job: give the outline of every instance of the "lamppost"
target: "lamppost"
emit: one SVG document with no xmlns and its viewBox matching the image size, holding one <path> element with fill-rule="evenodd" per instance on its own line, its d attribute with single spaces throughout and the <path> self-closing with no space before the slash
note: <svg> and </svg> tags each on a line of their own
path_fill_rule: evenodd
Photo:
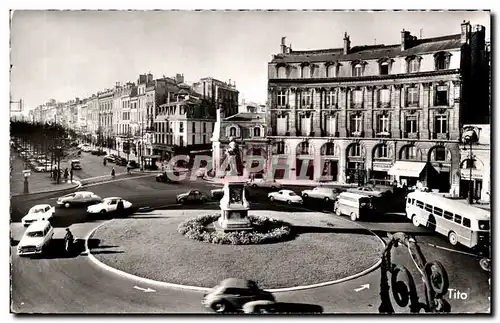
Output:
<svg viewBox="0 0 500 323">
<path fill-rule="evenodd" d="M 31 174 L 31 171 L 29 170 L 23 170 L 24 180 L 24 193 L 27 194 L 29 193 L 29 184 L 28 179 Z"/>
<path fill-rule="evenodd" d="M 472 147 L 473 140 L 471 135 L 467 135 L 465 136 L 464 137 L 464 150 L 467 149 L 465 146 L 466 143 L 469 143 L 469 161 L 468 159 L 469 165 L 468 163 L 469 171 L 469 183 L 468 198 L 468 202 L 469 204 L 473 204 L 473 188 L 472 171 L 474 164 L 474 158 L 473 154 Z"/>
</svg>

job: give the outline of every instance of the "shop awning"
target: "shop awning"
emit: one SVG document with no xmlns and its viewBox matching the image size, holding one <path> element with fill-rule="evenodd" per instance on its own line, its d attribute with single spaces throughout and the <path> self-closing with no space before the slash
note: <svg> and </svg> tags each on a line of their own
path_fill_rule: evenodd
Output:
<svg viewBox="0 0 500 323">
<path fill-rule="evenodd" d="M 427 163 L 423 162 L 398 161 L 396 161 L 394 165 L 389 169 L 388 173 L 389 175 L 409 177 L 413 177 L 418 178 L 424 169 Z"/>
</svg>

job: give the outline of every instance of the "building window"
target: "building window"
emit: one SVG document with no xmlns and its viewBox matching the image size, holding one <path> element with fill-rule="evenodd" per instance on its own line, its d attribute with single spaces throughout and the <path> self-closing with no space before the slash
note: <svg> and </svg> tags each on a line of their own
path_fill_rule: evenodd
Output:
<svg viewBox="0 0 500 323">
<path fill-rule="evenodd" d="M 284 66 L 280 66 L 279 68 L 278 66 L 278 78 L 281 79 L 285 79 L 286 77 L 286 68 Z"/>
<path fill-rule="evenodd" d="M 360 115 L 352 115 L 351 118 L 350 129 L 352 133 L 361 133 L 362 129 L 362 116 Z"/>
<path fill-rule="evenodd" d="M 277 154 L 285 154 L 285 143 L 283 142 L 279 142 L 277 143 L 276 144 L 276 148 Z"/>
<path fill-rule="evenodd" d="M 332 65 L 328 65 L 327 70 L 327 76 L 328 78 L 332 78 L 337 76 L 337 69 L 335 65 L 331 64 Z"/>
<path fill-rule="evenodd" d="M 411 106 L 415 106 L 419 104 L 419 94 L 418 87 L 410 87 L 408 88 L 407 89 L 407 95 L 406 102 L 407 100 L 407 105 Z"/>
<path fill-rule="evenodd" d="M 309 153 L 309 143 L 307 142 L 301 142 L 300 145 L 299 150 L 301 155 L 308 155 Z"/>
<path fill-rule="evenodd" d="M 434 150 L 435 161 L 445 161 L 446 159 L 446 151 L 445 147 L 436 147 Z"/>
<path fill-rule="evenodd" d="M 336 132 L 336 117 L 334 116 L 328 116 L 326 119 L 326 131 L 328 136 L 335 136 Z"/>
<path fill-rule="evenodd" d="M 415 146 L 405 146 L 403 150 L 402 159 L 411 160 L 412 160 L 416 159 L 417 155 L 417 150 Z"/>
<path fill-rule="evenodd" d="M 203 126 L 203 133 L 206 133 L 207 131 L 206 124 L 204 121 Z"/>
<path fill-rule="evenodd" d="M 355 105 L 357 106 L 362 105 L 363 101 L 363 91 L 361 90 L 356 90 L 352 91 L 352 100 L 354 104 Z"/>
<path fill-rule="evenodd" d="M 179 132 L 184 132 L 184 123 L 182 122 L 180 122 L 179 127 Z"/>
<path fill-rule="evenodd" d="M 352 144 L 349 150 L 349 156 L 352 157 L 360 157 L 361 155 L 361 148 L 360 144 Z"/>
<path fill-rule="evenodd" d="M 260 137 L 261 133 L 261 131 L 260 127 L 255 127 L 253 130 L 254 134 L 253 132 L 254 137 Z"/>
<path fill-rule="evenodd" d="M 380 90 L 379 91 L 379 100 L 380 104 L 385 105 L 389 104 L 390 102 L 390 90 L 388 89 L 382 89 Z"/>
<path fill-rule="evenodd" d="M 236 127 L 232 126 L 231 128 L 230 126 L 229 132 L 229 136 L 232 137 L 236 137 L 236 129 L 237 131 Z"/>
<path fill-rule="evenodd" d="M 388 148 L 386 144 L 382 144 L 378 146 L 376 152 L 376 157 L 379 158 L 387 158 L 388 156 Z"/>
<path fill-rule="evenodd" d="M 443 115 L 440 115 L 435 117 L 435 132 L 439 134 L 446 134 L 447 132 L 447 116 Z"/>
<path fill-rule="evenodd" d="M 194 133 L 192 136 L 192 145 L 196 144 L 195 137 Z"/>
<path fill-rule="evenodd" d="M 277 117 L 277 135 L 285 135 L 287 131 L 288 127 L 288 118 L 285 116 L 281 116 L 283 117 Z"/>
<path fill-rule="evenodd" d="M 447 59 L 445 55 L 444 54 L 440 54 L 436 56 L 435 60 L 435 64 L 436 70 L 442 70 L 447 69 L 446 62 L 447 64 Z"/>
<path fill-rule="evenodd" d="M 384 62 L 380 64 L 380 75 L 388 75 L 389 73 L 389 64 L 388 62 Z"/>
<path fill-rule="evenodd" d="M 195 122 L 192 122 L 192 132 L 195 133 L 196 131 L 196 127 Z"/>
<path fill-rule="evenodd" d="M 204 133 L 203 138 L 203 144 L 207 143 L 206 142 L 206 136 Z"/>
<path fill-rule="evenodd" d="M 280 107 L 285 107 L 286 105 L 286 93 L 285 91 L 281 91 L 277 93 L 277 106 Z"/>
<path fill-rule="evenodd" d="M 462 169 L 476 169 L 477 167 L 477 163 L 476 159 L 467 158 L 469 159 L 465 159 L 462 164 Z"/>
<path fill-rule="evenodd" d="M 405 128 L 407 133 L 416 133 L 418 132 L 417 117 L 415 116 L 407 116 L 405 122 L 406 128 Z"/>
<path fill-rule="evenodd" d="M 311 116 L 303 115 L 300 118 L 300 122 L 301 130 L 300 128 L 301 135 L 305 136 L 309 136 L 311 132 Z"/>
<path fill-rule="evenodd" d="M 327 92 L 326 99 L 326 105 L 328 108 L 332 108 L 334 107 L 336 103 L 336 99 L 335 92 L 334 90 L 331 90 Z"/>
<path fill-rule="evenodd" d="M 301 74 L 301 78 L 310 78 L 311 76 L 311 70 L 309 66 L 303 66 L 301 72 L 302 70 Z"/>
<path fill-rule="evenodd" d="M 309 107 L 312 103 L 312 95 L 311 91 L 303 91 L 301 94 L 302 101 L 301 99 L 301 101 L 302 107 Z"/>
<path fill-rule="evenodd" d="M 410 60 L 408 64 L 408 72 L 411 73 L 419 72 L 420 66 L 420 62 L 417 58 L 413 58 L 415 59 Z"/>
<path fill-rule="evenodd" d="M 355 66 L 354 64 L 353 71 L 353 76 L 355 77 L 359 77 L 363 75 L 363 66 L 360 64 L 356 64 Z"/>
<path fill-rule="evenodd" d="M 446 86 L 438 86 L 436 87 L 435 96 L 435 106 L 447 106 L 448 104 L 448 87 Z"/>
<path fill-rule="evenodd" d="M 378 120 L 377 127 L 378 133 L 388 133 L 389 127 L 389 116 L 384 114 L 378 116 Z"/>
<path fill-rule="evenodd" d="M 182 148 L 184 145 L 184 141 L 183 136 L 179 136 L 179 144 Z"/>
</svg>

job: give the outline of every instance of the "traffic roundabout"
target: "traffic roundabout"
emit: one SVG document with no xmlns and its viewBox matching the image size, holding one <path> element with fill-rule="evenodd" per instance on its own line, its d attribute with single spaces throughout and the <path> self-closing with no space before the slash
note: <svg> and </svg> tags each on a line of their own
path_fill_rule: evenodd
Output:
<svg viewBox="0 0 500 323">
<path fill-rule="evenodd" d="M 207 210 L 158 210 L 149 213 L 138 215 L 128 219 L 113 220 L 100 225 L 91 235 L 92 239 L 99 240 L 101 245 L 88 249 L 89 257 L 104 268 L 126 276 L 143 278 L 148 282 L 165 283 L 166 286 L 197 290 L 204 290 L 212 287 L 227 277 L 239 277 L 258 281 L 260 286 L 274 292 L 305 289 L 341 282 L 357 277 L 374 269 L 380 264 L 380 255 L 384 247 L 383 241 L 371 232 L 348 220 L 317 212 L 304 212 L 250 211 L 250 216 L 261 217 L 269 217 L 291 224 L 294 238 L 280 242 L 256 245 L 226 245 L 207 243 L 191 239 L 178 232 L 178 226 L 187 219 L 206 214 L 214 214 Z M 108 251 L 107 253 L 99 253 L 100 246 Z"/>
</svg>

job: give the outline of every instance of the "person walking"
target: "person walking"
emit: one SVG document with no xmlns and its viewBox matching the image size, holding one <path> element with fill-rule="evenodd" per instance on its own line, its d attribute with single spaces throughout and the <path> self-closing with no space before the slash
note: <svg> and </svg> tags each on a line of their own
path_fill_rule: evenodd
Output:
<svg viewBox="0 0 500 323">
<path fill-rule="evenodd" d="M 113 166 L 111 173 L 112 178 L 114 179 L 115 177 L 115 170 Z"/>
<path fill-rule="evenodd" d="M 70 181 L 72 184 L 73 180 L 73 166 L 70 171 Z"/>
<path fill-rule="evenodd" d="M 65 168 L 64 174 L 64 178 L 65 182 L 67 182 L 69 174 L 68 169 L 69 168 Z"/>
<path fill-rule="evenodd" d="M 107 163 L 106 158 L 103 158 L 103 166 L 106 166 Z"/>
</svg>

